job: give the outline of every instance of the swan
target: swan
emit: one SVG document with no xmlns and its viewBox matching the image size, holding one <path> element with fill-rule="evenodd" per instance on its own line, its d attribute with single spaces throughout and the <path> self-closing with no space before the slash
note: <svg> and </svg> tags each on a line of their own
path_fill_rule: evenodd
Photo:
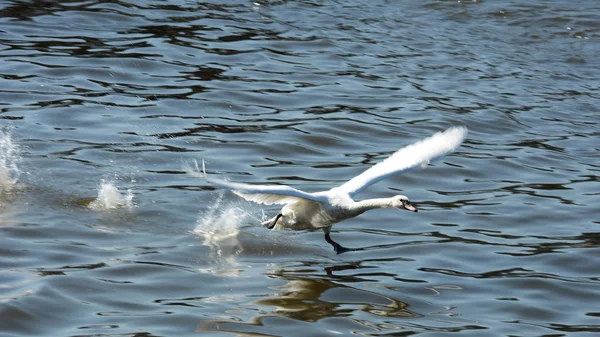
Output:
<svg viewBox="0 0 600 337">
<path fill-rule="evenodd" d="M 381 208 L 396 208 L 416 212 L 417 208 L 403 195 L 398 195 L 388 198 L 379 198 L 356 201 L 352 198 L 366 188 L 393 175 L 418 167 L 425 167 L 429 162 L 452 152 L 462 143 L 467 133 L 466 127 L 458 126 L 437 133 L 428 138 L 402 148 L 395 152 L 391 156 L 368 169 L 340 186 L 324 191 L 309 193 L 284 185 L 256 185 L 232 182 L 207 176 L 204 161 L 202 161 L 202 176 L 210 183 L 220 188 L 230 190 L 237 195 L 249 201 L 268 205 L 275 204 L 280 204 L 284 205 L 281 210 L 276 216 L 261 224 L 269 229 L 278 228 L 287 228 L 297 230 L 312 230 L 319 229 L 323 230 L 326 241 L 333 246 L 334 251 L 339 254 L 352 250 L 341 245 L 331 239 L 330 234 L 332 225 L 347 219 L 355 217 L 369 210 Z M 197 162 L 195 162 L 196 173 L 200 173 Z"/>
</svg>

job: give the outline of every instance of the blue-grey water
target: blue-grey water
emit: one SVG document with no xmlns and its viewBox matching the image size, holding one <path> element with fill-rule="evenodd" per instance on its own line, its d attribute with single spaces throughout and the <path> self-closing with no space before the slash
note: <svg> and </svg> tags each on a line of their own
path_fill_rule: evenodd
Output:
<svg viewBox="0 0 600 337">
<path fill-rule="evenodd" d="M 78 1 L 2 0 L 0 12 L 0 336 L 508 336 L 598 336 L 600 330 L 600 1 L 359 1 L 157 1 Z M 467 125 L 470 134 L 457 152 L 427 166 L 374 185 L 359 196 L 365 198 L 407 194 L 421 212 L 375 210 L 333 226 L 332 237 L 344 245 L 362 250 L 336 255 L 319 232 L 269 231 L 258 222 L 277 213 L 277 207 L 252 204 L 186 173 L 195 160 L 205 160 L 209 174 L 239 182 L 285 184 L 308 191 L 326 190 L 352 177 L 400 148 L 453 125 Z"/>
</svg>

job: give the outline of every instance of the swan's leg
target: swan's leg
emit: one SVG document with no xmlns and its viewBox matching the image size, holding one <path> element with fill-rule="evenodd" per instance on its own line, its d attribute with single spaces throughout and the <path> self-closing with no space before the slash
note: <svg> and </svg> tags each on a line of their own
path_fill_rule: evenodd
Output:
<svg viewBox="0 0 600 337">
<path fill-rule="evenodd" d="M 267 227 L 273 222 L 274 218 L 272 218 L 268 220 L 261 223 L 261 224 L 263 227 Z"/>
<path fill-rule="evenodd" d="M 273 229 L 275 226 L 277 222 L 282 215 L 280 212 L 278 215 L 271 219 L 267 221 L 262 223 L 263 226 L 268 228 L 269 229 Z"/>
<path fill-rule="evenodd" d="M 341 254 L 349 251 L 353 251 L 354 249 L 347 248 L 342 246 L 333 240 L 331 239 L 330 234 L 331 227 L 322 228 L 325 235 L 325 240 L 330 244 L 333 246 L 334 250 L 337 254 Z"/>
</svg>

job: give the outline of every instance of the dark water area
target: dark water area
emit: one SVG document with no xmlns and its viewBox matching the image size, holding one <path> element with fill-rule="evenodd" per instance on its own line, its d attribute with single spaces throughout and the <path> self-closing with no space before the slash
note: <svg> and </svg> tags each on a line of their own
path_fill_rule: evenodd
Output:
<svg viewBox="0 0 600 337">
<path fill-rule="evenodd" d="M 0 336 L 442 336 L 598 336 L 600 332 L 600 67 L 600 1 L 219 1 L 3 1 L 0 7 Z M 375 210 L 333 226 L 332 234 L 340 243 L 360 250 L 336 255 L 319 232 L 273 231 L 260 227 L 260 221 L 277 213 L 278 207 L 253 204 L 185 173 L 194 160 L 205 160 L 209 174 L 239 182 L 283 184 L 314 193 L 339 185 L 400 148 L 454 125 L 465 125 L 470 130 L 465 142 L 456 152 L 427 166 L 380 182 L 358 195 L 363 199 L 405 194 L 419 207 L 419 213 Z"/>
</svg>

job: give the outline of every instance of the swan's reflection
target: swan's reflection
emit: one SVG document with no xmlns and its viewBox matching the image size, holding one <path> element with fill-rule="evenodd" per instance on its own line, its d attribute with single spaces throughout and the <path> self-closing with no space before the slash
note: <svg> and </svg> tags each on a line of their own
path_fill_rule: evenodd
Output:
<svg viewBox="0 0 600 337">
<path fill-rule="evenodd" d="M 381 327 L 373 327 L 373 321 L 388 321 L 387 325 L 391 326 L 393 321 L 418 318 L 422 316 L 410 309 L 408 303 L 377 291 L 351 286 L 334 281 L 327 277 L 319 277 L 315 275 L 304 275 L 300 273 L 278 269 L 270 272 L 266 277 L 284 281 L 284 284 L 269 288 L 275 290 L 273 294 L 264 296 L 246 306 L 243 315 L 223 319 L 202 321 L 197 327 L 197 331 L 216 331 L 238 333 L 245 335 L 259 335 L 264 336 L 264 325 L 271 325 L 272 320 L 282 321 L 288 330 L 291 323 L 304 324 L 332 318 L 343 319 L 343 324 L 336 323 L 337 328 L 333 327 L 327 332 L 337 334 L 348 334 L 347 329 L 352 326 L 351 330 L 382 331 Z M 286 334 L 286 331 L 274 331 L 274 335 Z M 348 268 L 355 269 L 354 264 Z"/>
<path fill-rule="evenodd" d="M 351 315 L 356 311 L 361 311 L 380 316 L 414 318 L 420 316 L 408 309 L 408 303 L 374 292 L 345 285 L 325 279 L 297 278 L 286 278 L 287 283 L 281 286 L 275 287 L 279 292 L 276 296 L 256 301 L 255 304 L 274 308 L 272 312 L 278 315 L 300 320 L 313 322 L 324 318 L 340 316 L 346 317 Z"/>
</svg>

